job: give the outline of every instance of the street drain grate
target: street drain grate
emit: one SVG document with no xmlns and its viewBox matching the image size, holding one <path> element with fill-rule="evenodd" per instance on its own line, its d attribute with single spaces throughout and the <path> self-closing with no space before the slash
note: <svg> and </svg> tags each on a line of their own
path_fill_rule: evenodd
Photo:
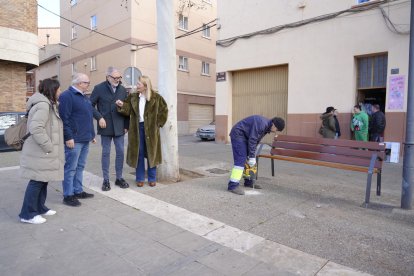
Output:
<svg viewBox="0 0 414 276">
<path fill-rule="evenodd" d="M 207 171 L 214 174 L 227 174 L 228 172 L 228 170 L 225 170 L 217 168 L 214 168 L 206 170 Z"/>
</svg>

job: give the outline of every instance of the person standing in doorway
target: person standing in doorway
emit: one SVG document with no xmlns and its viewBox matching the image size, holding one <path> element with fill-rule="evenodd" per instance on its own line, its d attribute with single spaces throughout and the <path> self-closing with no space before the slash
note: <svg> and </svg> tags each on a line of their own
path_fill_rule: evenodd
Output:
<svg viewBox="0 0 414 276">
<path fill-rule="evenodd" d="M 95 107 L 94 112 L 94 117 L 97 121 L 97 132 L 101 137 L 101 144 L 102 148 L 101 163 L 103 178 L 102 191 L 110 191 L 109 170 L 111 146 L 111 141 L 113 140 L 115 147 L 116 154 L 115 163 L 115 167 L 116 177 L 115 184 L 121 188 L 128 188 L 129 184 L 123 179 L 124 147 L 124 136 L 127 131 L 129 122 L 129 118 L 117 112 L 117 105 L 114 103 L 118 100 L 124 101 L 127 96 L 127 92 L 121 83 L 122 76 L 118 69 L 109 66 L 106 73 L 106 80 L 103 82 L 95 86 L 92 92 L 91 99 L 92 105 Z"/>
<path fill-rule="evenodd" d="M 339 139 L 339 138 L 341 135 L 340 126 L 338 118 L 338 113 L 337 109 L 334 109 L 333 117 L 334 117 L 335 122 L 335 126 L 336 132 L 335 139 Z"/>
<path fill-rule="evenodd" d="M 117 100 L 118 111 L 126 116 L 130 116 L 130 125 L 128 138 L 127 159 L 127 164 L 136 169 L 136 185 L 143 188 L 145 179 L 145 157 L 147 160 L 147 165 L 148 183 L 150 187 L 156 186 L 156 166 L 162 163 L 162 159 L 161 146 L 160 129 L 166 123 L 168 115 L 168 107 L 163 97 L 153 88 L 149 77 L 145 76 L 141 76 L 137 84 L 137 93 L 131 93 L 125 101 Z"/>
<path fill-rule="evenodd" d="M 385 114 L 381 111 L 380 110 L 380 106 L 377 104 L 373 104 L 371 109 L 373 114 L 369 123 L 370 141 L 378 142 L 382 142 L 383 140 L 383 136 L 386 125 L 386 121 Z"/>
<path fill-rule="evenodd" d="M 354 133 L 355 137 L 355 140 L 360 141 L 368 141 L 368 129 L 369 119 L 367 113 L 361 110 L 361 106 L 359 105 L 355 105 L 353 109 L 353 117 L 351 123 L 351 129 Z"/>
<path fill-rule="evenodd" d="M 88 155 L 90 142 L 96 143 L 93 122 L 93 108 L 89 99 L 85 94 L 88 90 L 90 83 L 89 77 L 85 74 L 81 73 L 75 73 L 72 80 L 72 85 L 60 95 L 59 102 L 59 112 L 61 119 L 62 117 L 65 145 L 65 154 L 64 179 L 62 183 L 64 196 L 63 203 L 69 206 L 77 206 L 81 205 L 78 199 L 84 199 L 93 197 L 94 195 L 84 191 L 82 183 L 83 179 L 83 173 Z"/>
</svg>

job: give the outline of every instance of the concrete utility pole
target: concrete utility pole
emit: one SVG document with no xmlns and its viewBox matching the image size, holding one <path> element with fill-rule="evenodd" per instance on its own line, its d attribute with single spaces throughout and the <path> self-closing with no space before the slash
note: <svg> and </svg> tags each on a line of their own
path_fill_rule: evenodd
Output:
<svg viewBox="0 0 414 276">
<path fill-rule="evenodd" d="M 158 49 L 158 85 L 159 93 L 163 96 L 167 103 L 169 111 L 168 119 L 166 124 L 161 130 L 161 146 L 163 158 L 163 162 L 158 171 L 160 179 L 176 182 L 179 180 L 178 146 L 177 123 L 177 84 L 176 61 L 176 52 L 174 28 L 174 1 L 168 0 L 156 0 L 157 10 L 157 27 Z"/>
<path fill-rule="evenodd" d="M 409 69 L 408 84 L 407 103 L 406 126 L 406 139 L 404 145 L 403 175 L 402 187 L 401 206 L 402 209 L 411 209 L 412 195 L 412 187 L 414 180 L 414 108 L 414 93 L 413 89 L 414 74 L 414 6 L 412 2 L 411 5 L 410 33 L 409 61 Z"/>
</svg>

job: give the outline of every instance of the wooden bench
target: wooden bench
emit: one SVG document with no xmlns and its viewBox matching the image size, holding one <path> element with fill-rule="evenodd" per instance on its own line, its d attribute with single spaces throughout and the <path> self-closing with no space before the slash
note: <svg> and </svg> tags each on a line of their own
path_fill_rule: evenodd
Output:
<svg viewBox="0 0 414 276">
<path fill-rule="evenodd" d="M 271 164 L 272 176 L 275 176 L 274 159 L 328 167 L 346 170 L 363 172 L 367 172 L 367 179 L 365 199 L 365 207 L 367 207 L 370 200 L 370 195 L 372 176 L 375 172 L 377 175 L 377 187 L 376 194 L 379 196 L 381 192 L 381 174 L 383 161 L 385 157 L 385 143 L 356 141 L 352 140 L 338 139 L 331 139 L 282 135 L 276 135 L 271 146 L 270 154 L 265 154 L 261 153 L 264 144 L 260 144 L 256 154 L 257 166 L 259 169 L 259 158 L 271 158 Z"/>
</svg>

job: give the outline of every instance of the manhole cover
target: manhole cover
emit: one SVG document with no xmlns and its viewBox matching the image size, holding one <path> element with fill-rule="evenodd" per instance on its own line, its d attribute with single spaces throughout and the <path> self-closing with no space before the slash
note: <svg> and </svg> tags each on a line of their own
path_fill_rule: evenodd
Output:
<svg viewBox="0 0 414 276">
<path fill-rule="evenodd" d="M 217 168 L 211 168 L 213 169 L 208 169 L 207 171 L 214 174 L 227 174 L 228 172 L 229 171 Z"/>
</svg>

